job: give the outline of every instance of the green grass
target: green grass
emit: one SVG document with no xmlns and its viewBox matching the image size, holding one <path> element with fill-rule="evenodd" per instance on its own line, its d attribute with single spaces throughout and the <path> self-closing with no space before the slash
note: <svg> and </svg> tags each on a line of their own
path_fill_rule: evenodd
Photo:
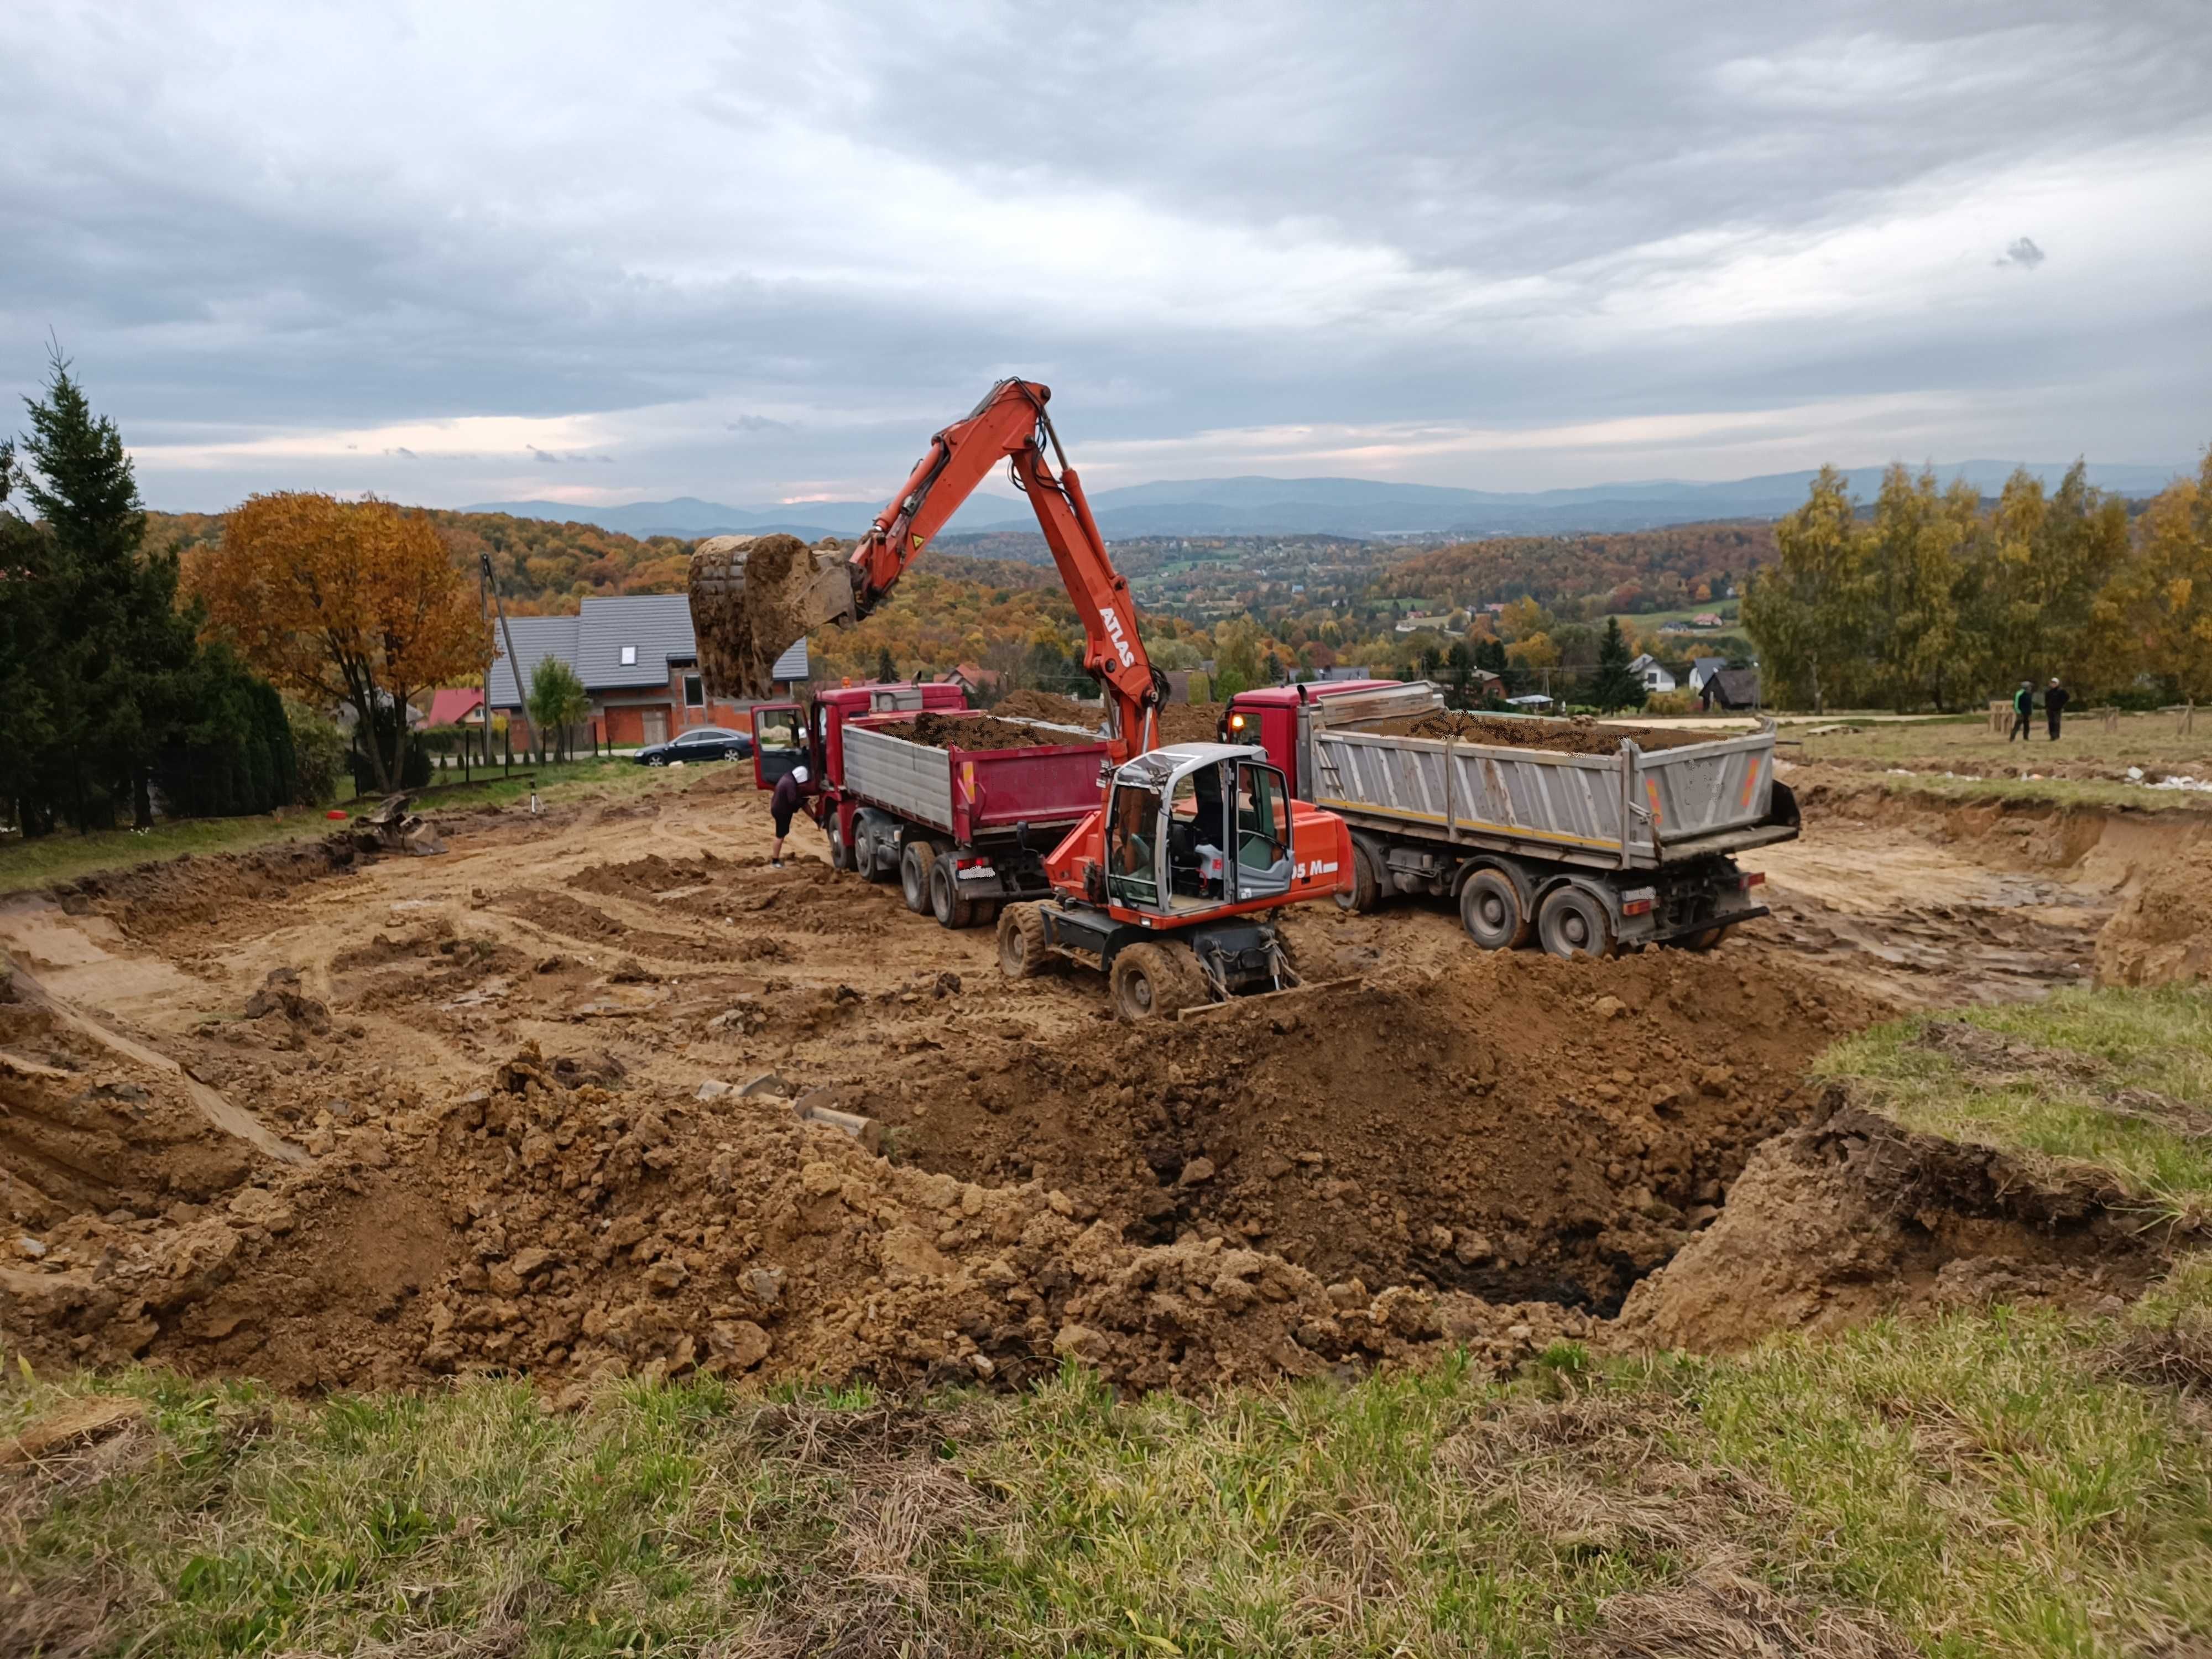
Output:
<svg viewBox="0 0 2212 1659">
<path fill-rule="evenodd" d="M 481 1379 L 424 1397 L 342 1398 L 308 1407 L 146 1373 L 100 1384 L 149 1400 L 153 1425 L 0 1484 L 0 1648 L 188 1656 L 343 1651 L 612 1653 L 1543 1654 L 1578 1647 L 1657 1651 L 1713 1631 L 1783 1632 L 1783 1650 L 2025 1654 L 2144 1651 L 2212 1621 L 2212 1441 L 2177 1395 L 2112 1376 L 2104 1326 L 1998 1314 L 1775 1344 L 1741 1360 L 1596 1363 L 1570 1347 L 1503 1385 L 1449 1362 L 1418 1372 L 1196 1401 L 1115 1399 L 1081 1372 L 1015 1398 L 762 1400 L 706 1382 L 623 1387 L 579 1415 L 547 1415 L 523 1386 Z M 0 1412 L 29 1419 L 91 1384 L 15 1382 Z"/>
<path fill-rule="evenodd" d="M 2123 769 L 2130 764 L 2212 775 L 2212 713 L 2199 718 L 2193 733 L 2177 732 L 2175 716 L 2153 714 L 2122 715 L 2112 732 L 2093 717 L 2069 717 L 2057 744 L 2047 743 L 2042 715 L 2036 714 L 2028 744 L 2009 741 L 2006 731 L 1991 731 L 1984 714 L 1854 724 L 1849 714 L 1812 723 L 1814 727 L 1833 723 L 1849 729 L 1803 738 L 1803 757 L 1811 761 L 1860 761 L 1936 770 L 1977 765 L 2038 770 L 2055 763 L 2089 763 Z"/>
<path fill-rule="evenodd" d="M 202 855 L 243 852 L 277 842 L 324 835 L 338 827 L 316 809 L 300 808 L 279 817 L 164 821 L 143 834 L 128 830 L 79 835 L 64 830 L 33 841 L 0 836 L 0 893 L 38 889 L 102 871 L 189 854 Z M 554 804 L 586 794 L 627 795 L 687 786 L 703 769 L 687 768 L 673 772 L 641 767 L 626 758 L 580 761 L 532 769 L 518 764 L 511 775 L 478 769 L 473 782 L 427 791 L 420 802 L 425 811 L 524 799 L 532 786 L 523 779 L 533 775 L 542 799 Z M 366 811 L 375 804 L 375 797 L 336 803 L 349 811 Z M 445 777 L 460 778 L 459 769 L 433 774 L 434 786 Z"/>
<path fill-rule="evenodd" d="M 2212 1215 L 2212 989 L 2175 985 L 2155 989 L 2060 990 L 2040 1002 L 1990 1006 L 1892 1022 L 1847 1039 L 1822 1056 L 1818 1071 L 1856 1081 L 1863 1099 L 1907 1127 L 2063 1164 L 2094 1164 L 2146 1200 L 2176 1214 Z"/>
</svg>

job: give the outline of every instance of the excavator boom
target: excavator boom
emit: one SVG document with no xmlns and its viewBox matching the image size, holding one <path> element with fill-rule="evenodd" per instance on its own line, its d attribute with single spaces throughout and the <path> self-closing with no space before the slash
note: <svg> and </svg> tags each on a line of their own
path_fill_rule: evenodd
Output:
<svg viewBox="0 0 2212 1659">
<path fill-rule="evenodd" d="M 994 467 L 1006 461 L 1014 484 L 1025 494 L 1085 631 L 1085 667 L 1103 683 L 1113 715 L 1112 757 L 1117 763 L 1155 746 L 1160 685 L 1143 647 L 1127 581 L 1115 568 L 1073 467 L 1068 465 L 1046 411 L 1050 390 L 1041 384 L 1012 379 L 1000 381 L 967 416 L 939 431 L 896 495 L 849 551 L 831 542 L 811 549 L 792 536 L 720 537 L 702 544 L 691 560 L 690 600 L 702 670 L 712 690 L 723 695 L 762 696 L 769 691 L 769 666 L 788 645 L 820 626 L 850 626 L 870 614 Z"/>
</svg>

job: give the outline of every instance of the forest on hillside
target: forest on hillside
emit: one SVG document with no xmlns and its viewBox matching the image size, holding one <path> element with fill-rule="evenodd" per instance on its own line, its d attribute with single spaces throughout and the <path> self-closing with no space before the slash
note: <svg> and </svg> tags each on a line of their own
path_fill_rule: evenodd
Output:
<svg viewBox="0 0 2212 1659">
<path fill-rule="evenodd" d="M 556 522 L 507 515 L 426 508 L 415 509 L 431 520 L 465 575 L 477 577 L 480 553 L 489 552 L 502 599 L 513 614 L 574 614 L 583 599 L 623 594 L 682 592 L 692 543 L 680 538 L 659 537 L 641 539 L 578 521 Z M 192 550 L 220 541 L 225 514 L 149 513 L 149 546 L 189 557 Z"/>
</svg>

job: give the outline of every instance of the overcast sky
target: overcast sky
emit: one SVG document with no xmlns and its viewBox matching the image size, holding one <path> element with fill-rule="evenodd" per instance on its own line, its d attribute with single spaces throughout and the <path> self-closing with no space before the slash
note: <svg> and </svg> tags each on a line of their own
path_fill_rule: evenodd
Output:
<svg viewBox="0 0 2212 1659">
<path fill-rule="evenodd" d="M 2212 438 L 2212 5 L 2204 1 L 1534 5 L 834 3 L 605 6 L 12 0 L 0 64 L 0 392 L 35 386 L 51 330 L 132 446 L 153 505 L 216 509 L 256 489 L 315 488 L 442 505 L 524 496 L 605 503 L 687 494 L 738 504 L 884 495 L 939 427 L 1010 372 L 1048 381 L 1060 430 L 1093 486 L 1228 473 L 1337 474 L 1514 489 L 1660 477 L 1721 479 L 1820 464 L 1981 458 L 2185 464 Z"/>
</svg>

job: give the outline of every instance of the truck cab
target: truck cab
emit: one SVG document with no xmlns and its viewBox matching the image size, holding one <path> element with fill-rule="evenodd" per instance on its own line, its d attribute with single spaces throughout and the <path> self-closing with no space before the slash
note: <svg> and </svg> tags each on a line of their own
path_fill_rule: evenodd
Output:
<svg viewBox="0 0 2212 1659">
<path fill-rule="evenodd" d="M 1297 798 L 1311 799 L 1307 780 L 1302 777 L 1298 710 L 1322 699 L 1390 690 L 1402 683 L 1382 679 L 1361 680 L 1297 684 L 1238 692 L 1228 702 L 1218 736 L 1223 743 L 1255 744 L 1265 751 L 1270 762 L 1283 770 Z"/>
</svg>

